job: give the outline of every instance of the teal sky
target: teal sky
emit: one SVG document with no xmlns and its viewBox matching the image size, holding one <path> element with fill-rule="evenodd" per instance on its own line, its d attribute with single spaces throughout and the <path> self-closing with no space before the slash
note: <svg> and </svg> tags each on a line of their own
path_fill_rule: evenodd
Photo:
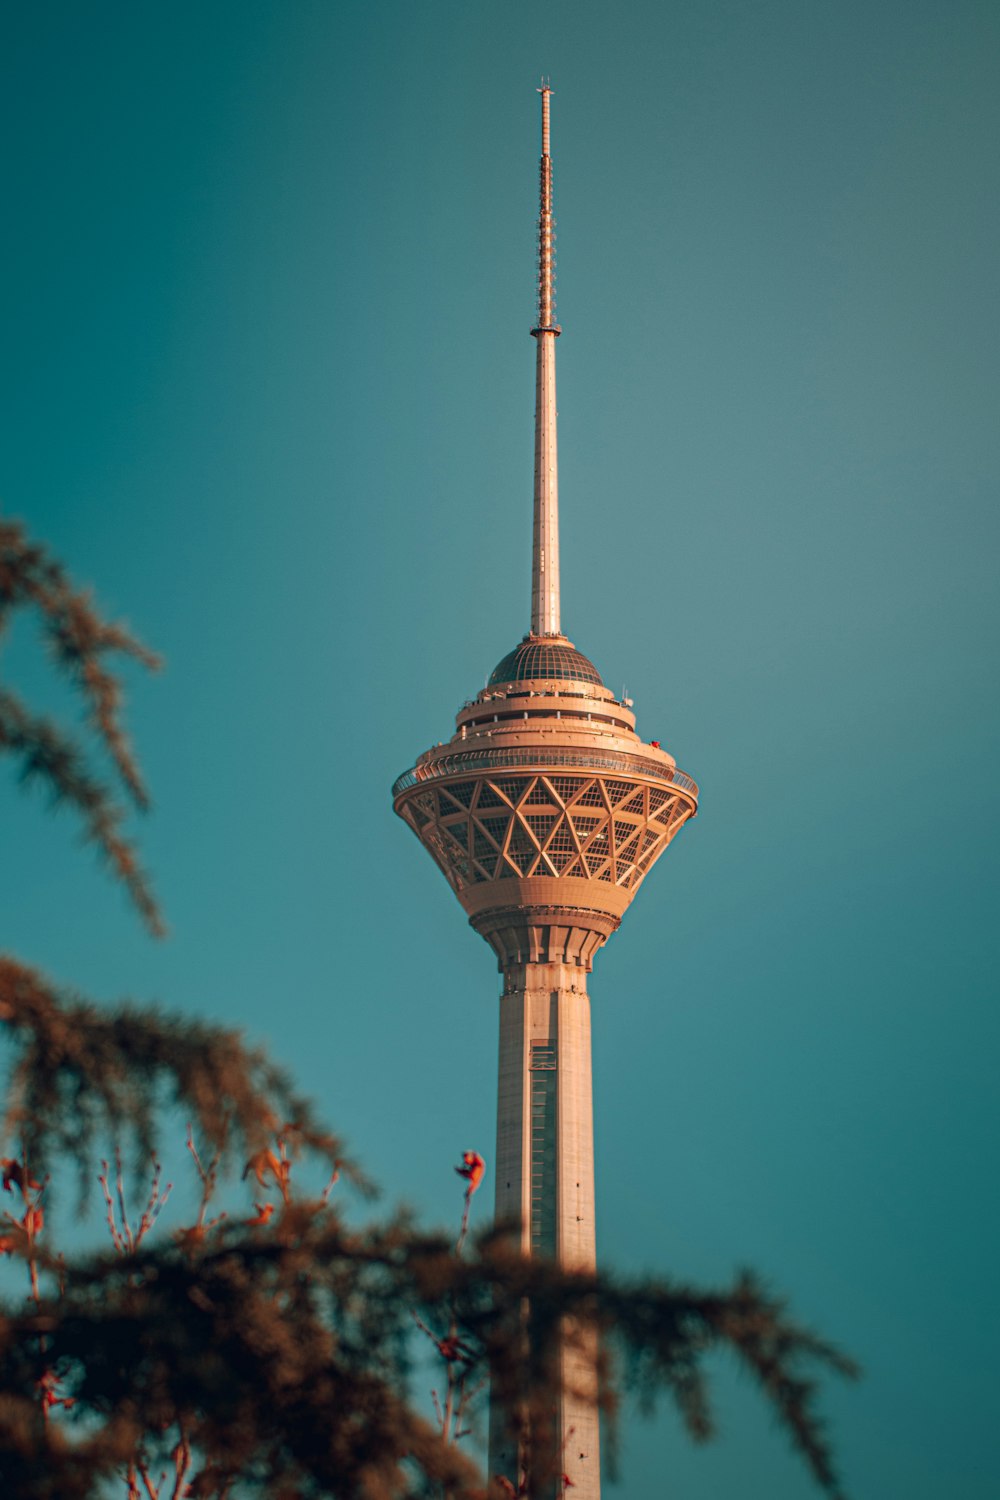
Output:
<svg viewBox="0 0 1000 1500">
<path fill-rule="evenodd" d="M 559 365 L 564 628 L 703 789 L 702 809 L 649 879 L 593 975 L 599 1252 L 607 1266 L 715 1281 L 750 1263 L 867 1367 L 863 1386 L 831 1389 L 826 1402 L 853 1500 L 984 1500 L 995 1495 L 997 927 L 996 912 L 1000 11 L 988 0 L 819 0 L 358 4 L 297 0 L 130 5 L 9 10 L 4 29 L 3 501 L 167 659 L 160 679 L 131 681 L 131 724 L 157 803 L 140 834 L 172 931 L 153 944 L 62 816 L 0 783 L 0 943 L 98 998 L 143 997 L 243 1026 L 292 1067 L 386 1190 L 437 1223 L 458 1217 L 453 1163 L 466 1146 L 493 1155 L 497 984 L 492 957 L 389 802 L 391 780 L 452 728 L 454 711 L 528 628 L 538 74 L 551 73 L 559 253 Z M 720 1441 L 695 1451 L 670 1413 L 626 1422 L 618 1495 L 803 1500 L 815 1492 L 753 1391 L 719 1366 Z M 63 709 L 30 631 L 18 631 L 3 665 L 33 699 Z"/>
</svg>

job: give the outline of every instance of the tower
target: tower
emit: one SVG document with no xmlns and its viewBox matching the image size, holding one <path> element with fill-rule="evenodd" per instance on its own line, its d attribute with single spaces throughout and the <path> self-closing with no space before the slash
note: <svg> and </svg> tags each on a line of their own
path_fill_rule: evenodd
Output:
<svg viewBox="0 0 1000 1500">
<path fill-rule="evenodd" d="M 531 629 L 492 671 L 485 688 L 459 711 L 452 740 L 425 752 L 393 786 L 394 806 L 441 868 L 472 924 L 494 950 L 502 977 L 495 1182 L 497 1219 L 519 1220 L 526 1252 L 553 1257 L 568 1269 L 592 1269 L 596 1264 L 590 1018 L 586 981 L 596 952 L 617 929 L 642 880 L 684 822 L 696 813 L 698 788 L 658 743 L 640 740 L 629 700 L 616 700 L 591 662 L 561 633 L 555 363 L 554 243 L 549 87 L 543 85 L 538 262 L 534 492 Z M 561 1383 L 556 1429 L 575 1500 L 598 1500 L 600 1492 L 598 1421 L 587 1392 L 590 1380 L 586 1350 L 567 1339 L 560 1355 Z M 514 1478 L 515 1459 L 498 1430 L 491 1433 L 490 1471 Z"/>
</svg>

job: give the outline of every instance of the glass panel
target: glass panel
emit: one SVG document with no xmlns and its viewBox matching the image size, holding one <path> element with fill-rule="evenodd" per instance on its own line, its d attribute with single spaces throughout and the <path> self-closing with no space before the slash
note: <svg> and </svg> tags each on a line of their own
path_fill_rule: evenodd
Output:
<svg viewBox="0 0 1000 1500">
<path fill-rule="evenodd" d="M 505 802 L 491 785 L 484 783 L 480 789 L 477 805 L 477 810 L 487 808 L 498 808 L 506 806 Z"/>
<path fill-rule="evenodd" d="M 606 829 L 597 833 L 587 847 L 585 853 L 586 861 L 592 876 L 597 873 L 602 864 L 609 858 L 610 850 L 608 833 Z"/>
<path fill-rule="evenodd" d="M 572 824 L 583 840 L 598 827 L 602 820 L 600 815 L 578 813 L 575 804 L 572 814 Z"/>
<path fill-rule="evenodd" d="M 619 845 L 616 834 L 616 857 L 619 862 L 624 861 L 631 861 L 636 857 L 638 842 L 638 836 L 637 836 L 624 845 Z"/>
<path fill-rule="evenodd" d="M 580 778 L 570 777 L 550 777 L 549 781 L 557 796 L 564 802 L 569 802 L 584 784 Z"/>
<path fill-rule="evenodd" d="M 496 861 L 496 849 L 479 829 L 474 829 L 472 853 L 475 858 L 492 877 Z"/>
<path fill-rule="evenodd" d="M 614 838 L 616 851 L 620 853 L 623 849 L 634 837 L 638 830 L 634 823 L 616 818 L 614 822 Z"/>
<path fill-rule="evenodd" d="M 532 1042 L 530 1050 L 530 1243 L 532 1253 L 554 1257 L 556 1252 L 557 1166 L 557 1065 L 556 1050 L 552 1040 Z"/>
<path fill-rule="evenodd" d="M 522 814 L 526 823 L 540 844 L 544 843 L 546 838 L 552 829 L 557 815 L 553 814 Z"/>
<path fill-rule="evenodd" d="M 516 824 L 512 831 L 508 847 L 508 857 L 518 868 L 521 874 L 527 875 L 538 856 L 538 849 L 525 829 Z"/>
<path fill-rule="evenodd" d="M 519 779 L 500 780 L 494 783 L 497 790 L 513 804 L 517 803 L 527 783 L 525 779 Z"/>
<path fill-rule="evenodd" d="M 498 846 L 502 846 L 509 821 L 509 817 L 492 817 L 479 820 L 487 834 L 495 841 Z"/>
<path fill-rule="evenodd" d="M 569 645 L 534 641 L 528 639 L 503 658 L 491 674 L 488 685 L 492 687 L 511 682 L 537 679 L 567 681 L 582 681 L 603 687 L 601 678 L 593 664 L 584 656 Z"/>
<path fill-rule="evenodd" d="M 547 853 L 576 853 L 577 845 L 565 823 L 559 825 L 552 835 L 547 846 Z"/>
</svg>

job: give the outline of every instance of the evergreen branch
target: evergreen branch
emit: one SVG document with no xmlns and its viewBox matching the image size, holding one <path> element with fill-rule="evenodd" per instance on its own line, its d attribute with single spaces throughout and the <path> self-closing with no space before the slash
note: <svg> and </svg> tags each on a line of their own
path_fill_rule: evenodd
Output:
<svg viewBox="0 0 1000 1500">
<path fill-rule="evenodd" d="M 106 663 L 109 655 L 134 659 L 150 670 L 157 670 L 161 662 L 124 625 L 104 620 L 87 592 L 76 588 L 60 564 L 41 545 L 30 540 L 19 522 L 0 519 L 0 635 L 14 610 L 24 606 L 38 611 L 53 661 L 82 696 L 88 726 L 107 753 L 127 797 L 142 811 L 149 807 L 149 797 L 122 722 L 123 691 L 120 679 Z M 138 868 L 132 848 L 119 831 L 122 813 L 107 788 L 93 775 L 77 742 L 45 719 L 33 717 L 11 693 L 0 694 L 0 749 L 9 749 L 22 756 L 22 779 L 46 779 L 56 800 L 71 801 L 85 817 L 86 838 L 96 843 L 128 890 L 149 929 L 158 935 L 163 929 L 147 879 Z"/>
<path fill-rule="evenodd" d="M 556 1363 L 561 1342 L 567 1335 L 592 1353 L 595 1331 L 602 1340 L 597 1363 L 603 1409 L 613 1418 L 615 1402 L 607 1359 L 615 1351 L 624 1367 L 626 1381 L 649 1401 L 661 1389 L 671 1396 L 692 1438 L 704 1441 L 715 1432 L 705 1360 L 713 1350 L 727 1349 L 756 1379 L 784 1429 L 822 1489 L 835 1498 L 840 1492 L 830 1441 L 817 1410 L 819 1391 L 816 1374 L 825 1370 L 853 1380 L 860 1374 L 856 1363 L 831 1344 L 789 1318 L 785 1302 L 768 1294 L 750 1273 L 742 1273 L 728 1290 L 710 1292 L 663 1280 L 626 1283 L 602 1273 L 566 1273 L 549 1261 L 525 1259 L 506 1236 L 493 1230 L 480 1239 L 476 1259 L 454 1268 L 451 1294 L 463 1345 L 481 1348 L 495 1395 L 508 1411 L 534 1411 L 533 1423 L 544 1420 L 547 1407 L 537 1399 L 559 1379 Z M 413 1277 L 412 1299 L 431 1323 L 443 1269 L 440 1246 L 430 1241 L 408 1249 L 408 1274 Z M 529 1324 L 517 1322 L 528 1307 Z"/>
<path fill-rule="evenodd" d="M 568 1319 L 591 1348 L 597 1333 L 623 1351 L 628 1376 L 672 1394 L 695 1437 L 712 1430 L 704 1363 L 715 1348 L 729 1348 L 758 1375 L 781 1423 L 828 1495 L 839 1493 L 828 1446 L 813 1408 L 814 1382 L 802 1372 L 811 1363 L 853 1376 L 855 1365 L 824 1341 L 789 1320 L 782 1302 L 768 1296 L 745 1274 L 728 1290 L 709 1292 L 663 1282 L 624 1283 L 604 1274 L 569 1274 L 548 1260 L 526 1257 L 494 1233 L 483 1237 L 467 1260 L 455 1258 L 445 1236 L 419 1232 L 405 1219 L 361 1231 L 348 1229 L 333 1208 L 305 1204 L 269 1230 L 248 1233 L 245 1224 L 224 1224 L 193 1253 L 176 1244 L 89 1258 L 65 1269 L 63 1296 L 10 1318 L 0 1339 L 0 1446 L 5 1402 L 30 1390 L 36 1371 L 10 1350 L 32 1350 L 44 1335 L 49 1360 L 80 1413 L 100 1420 L 121 1409 L 135 1413 L 146 1435 L 181 1423 L 196 1450 L 223 1475 L 237 1473 L 248 1494 L 268 1494 L 279 1476 L 297 1493 L 321 1493 L 335 1471 L 338 1495 L 361 1494 L 350 1481 L 375 1478 L 364 1466 L 374 1462 L 386 1495 L 414 1492 L 398 1484 L 399 1464 L 407 1452 L 424 1478 L 443 1477 L 447 1446 L 400 1399 L 413 1303 L 428 1330 L 456 1316 L 463 1347 L 463 1378 L 472 1390 L 486 1374 L 510 1421 L 531 1432 L 537 1460 L 529 1494 L 547 1493 L 546 1427 L 562 1377 L 559 1354 Z M 469 1469 L 451 1470 L 455 1496 L 471 1499 Z M 605 1385 L 601 1404 L 614 1406 Z"/>
<path fill-rule="evenodd" d="M 263 1051 L 248 1047 L 236 1032 L 156 1010 L 125 1005 L 107 1013 L 79 998 L 59 993 L 38 972 L 0 954 L 0 1020 L 15 1047 L 3 1129 L 23 1139 L 35 1169 L 41 1172 L 54 1155 L 64 1154 L 77 1164 L 82 1188 L 91 1170 L 95 1132 L 100 1127 L 116 1138 L 127 1131 L 144 1160 L 156 1155 L 156 1111 L 166 1097 L 192 1117 L 206 1142 L 223 1157 L 259 1152 L 290 1116 L 296 1143 L 346 1172 L 363 1191 L 369 1186 L 357 1167 L 344 1157 L 342 1143 L 317 1120 L 310 1105 L 296 1093 L 285 1073 L 271 1063 Z"/>
<path fill-rule="evenodd" d="M 149 670 L 158 670 L 162 662 L 123 625 L 105 621 L 94 607 L 90 593 L 75 588 L 62 566 L 39 544 L 29 541 L 20 522 L 0 520 L 0 631 L 9 612 L 20 604 L 32 604 L 41 612 L 55 660 L 81 690 L 87 702 L 90 725 L 106 745 L 126 788 L 140 807 L 148 806 L 148 797 L 120 719 L 122 696 L 120 681 L 103 665 L 102 656 L 111 651 L 138 661 Z"/>
<path fill-rule="evenodd" d="M 6 751 L 21 759 L 20 779 L 26 784 L 38 779 L 47 786 L 54 804 L 65 802 L 73 806 L 83 818 L 85 840 L 96 845 L 120 878 L 149 929 L 159 936 L 164 930 L 159 910 L 144 872 L 139 867 L 133 847 L 119 832 L 123 812 L 102 782 L 93 775 L 79 746 L 48 719 L 32 716 L 14 695 L 0 688 L 0 753 Z"/>
</svg>

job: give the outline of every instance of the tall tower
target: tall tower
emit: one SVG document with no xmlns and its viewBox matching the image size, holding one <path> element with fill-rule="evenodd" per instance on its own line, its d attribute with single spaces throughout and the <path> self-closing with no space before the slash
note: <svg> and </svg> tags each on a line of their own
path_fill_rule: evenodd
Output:
<svg viewBox="0 0 1000 1500">
<path fill-rule="evenodd" d="M 591 1269 L 596 1264 L 590 1018 L 586 981 L 596 952 L 617 929 L 642 880 L 684 822 L 696 813 L 698 788 L 659 744 L 640 740 L 629 700 L 618 700 L 604 685 L 596 668 L 561 632 L 558 515 L 555 349 L 561 330 L 555 320 L 549 87 L 540 89 L 542 109 L 536 346 L 536 390 L 531 629 L 499 663 L 482 691 L 459 711 L 452 740 L 425 752 L 393 786 L 394 806 L 439 865 L 474 927 L 494 949 L 502 976 L 496 1164 L 496 1217 L 520 1222 L 525 1251 L 554 1258 L 566 1268 Z M 599 1500 L 599 1422 L 587 1392 L 592 1383 L 592 1360 L 568 1339 L 560 1355 L 562 1377 L 556 1428 L 575 1500 Z M 497 1429 L 491 1433 L 490 1472 L 516 1480 L 516 1460 Z"/>
</svg>

